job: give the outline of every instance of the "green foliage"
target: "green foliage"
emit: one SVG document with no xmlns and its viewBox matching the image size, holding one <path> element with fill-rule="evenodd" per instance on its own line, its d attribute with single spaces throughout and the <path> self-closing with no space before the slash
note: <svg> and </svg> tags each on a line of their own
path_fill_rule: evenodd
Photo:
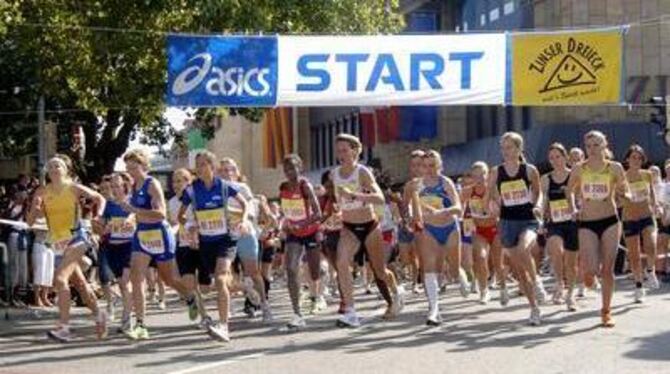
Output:
<svg viewBox="0 0 670 374">
<path fill-rule="evenodd" d="M 175 135 L 164 117 L 165 106 L 163 102 L 166 77 L 165 39 L 167 32 L 274 34 L 279 33 L 329 33 L 338 34 L 395 32 L 401 25 L 401 17 L 396 14 L 397 0 L 390 2 L 390 13 L 381 0 L 198 0 L 97 0 L 93 1 L 53 0 L 0 0 L 0 97 L 0 112 L 20 112 L 15 115 L 0 115 L 0 125 L 23 126 L 36 123 L 35 106 L 40 96 L 46 97 L 48 119 L 60 124 L 83 123 L 86 139 L 86 157 L 82 162 L 89 174 L 84 179 L 93 180 L 112 170 L 116 158 L 123 154 L 130 140 L 139 133 L 145 143 L 164 145 Z M 238 109 L 229 111 L 234 115 L 242 115 L 252 120 L 260 120 L 263 112 L 259 109 Z M 225 108 L 198 111 L 196 117 L 205 123 L 216 114 L 227 113 Z M 2 92 L 6 87 L 21 87 L 20 92 Z M 204 124 L 205 135 L 214 133 Z"/>
</svg>

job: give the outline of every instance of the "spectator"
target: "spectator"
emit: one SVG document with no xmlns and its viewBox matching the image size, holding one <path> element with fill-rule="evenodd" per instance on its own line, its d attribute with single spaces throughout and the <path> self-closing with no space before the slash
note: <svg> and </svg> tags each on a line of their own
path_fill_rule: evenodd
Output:
<svg viewBox="0 0 670 374">
<path fill-rule="evenodd" d="M 14 226 L 10 226 L 7 243 L 10 263 L 9 270 L 10 287 L 13 295 L 10 301 L 13 305 L 22 306 L 23 303 L 17 299 L 18 292 L 25 290 L 28 285 L 28 273 L 27 232 L 23 229 Z M 18 190 L 14 195 L 6 214 L 7 219 L 24 222 L 27 208 L 28 193 L 24 190 Z"/>
<path fill-rule="evenodd" d="M 55 255 L 52 249 L 45 244 L 47 236 L 47 231 L 36 231 L 34 240 L 32 257 L 33 269 L 33 276 L 34 298 L 36 306 L 41 307 L 45 306 L 49 307 L 53 306 L 48 296 L 52 289 L 55 264 Z M 41 221 L 36 222 L 37 225 L 42 225 L 46 226 L 46 221 L 42 217 Z"/>
</svg>

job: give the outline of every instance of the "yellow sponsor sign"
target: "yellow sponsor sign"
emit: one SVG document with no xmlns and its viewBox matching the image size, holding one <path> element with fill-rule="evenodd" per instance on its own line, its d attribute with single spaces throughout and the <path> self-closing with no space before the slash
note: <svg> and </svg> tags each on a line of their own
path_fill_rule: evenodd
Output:
<svg viewBox="0 0 670 374">
<path fill-rule="evenodd" d="M 622 98 L 622 29 L 581 32 L 529 33 L 516 34 L 512 36 L 512 59 L 513 63 L 512 82 L 512 105 L 589 105 L 620 102 Z"/>
</svg>

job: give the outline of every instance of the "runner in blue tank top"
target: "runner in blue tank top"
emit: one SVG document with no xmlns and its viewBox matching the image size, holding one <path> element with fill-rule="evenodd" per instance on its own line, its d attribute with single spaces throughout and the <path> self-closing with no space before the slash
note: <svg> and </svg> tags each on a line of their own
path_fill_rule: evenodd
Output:
<svg viewBox="0 0 670 374">
<path fill-rule="evenodd" d="M 124 159 L 128 173 L 132 176 L 135 183 L 130 202 L 122 201 L 116 201 L 125 211 L 135 215 L 137 223 L 137 228 L 133 238 L 131 264 L 131 278 L 136 319 L 136 323 L 132 330 L 127 334 L 129 338 L 136 340 L 149 338 L 149 334 L 144 324 L 145 306 L 145 298 L 144 283 L 148 266 L 152 260 L 156 261 L 159 275 L 165 284 L 177 290 L 186 301 L 190 309 L 197 308 L 194 295 L 175 277 L 176 271 L 174 238 L 166 220 L 166 205 L 161 185 L 158 181 L 148 175 L 149 165 L 148 155 L 139 150 L 132 150 L 124 155 Z"/>
<path fill-rule="evenodd" d="M 230 236 L 227 205 L 229 199 L 235 199 L 242 208 L 244 221 L 247 214 L 247 201 L 232 184 L 214 175 L 216 158 L 210 151 L 203 151 L 196 156 L 196 165 L 198 177 L 183 193 L 181 199 L 182 205 L 179 214 L 181 220 L 185 220 L 184 215 L 188 206 L 192 206 L 195 212 L 198 234 L 197 239 L 202 267 L 200 270 L 206 271 L 210 274 L 214 273 L 218 297 L 218 306 L 220 321 L 207 326 L 209 333 L 214 339 L 227 342 L 230 340 L 228 327 L 230 296 L 228 285 L 232 277 L 231 266 L 236 254 L 236 243 Z"/>
</svg>

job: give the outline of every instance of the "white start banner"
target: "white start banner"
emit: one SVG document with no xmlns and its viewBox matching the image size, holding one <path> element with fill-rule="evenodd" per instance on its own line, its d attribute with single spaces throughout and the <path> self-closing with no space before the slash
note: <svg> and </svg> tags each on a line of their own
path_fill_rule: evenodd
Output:
<svg viewBox="0 0 670 374">
<path fill-rule="evenodd" d="M 507 36 L 503 34 L 476 34 L 472 35 L 404 35 L 382 36 L 278 36 L 277 105 L 282 106 L 350 106 L 425 105 L 504 104 L 507 72 L 506 43 Z"/>
</svg>

